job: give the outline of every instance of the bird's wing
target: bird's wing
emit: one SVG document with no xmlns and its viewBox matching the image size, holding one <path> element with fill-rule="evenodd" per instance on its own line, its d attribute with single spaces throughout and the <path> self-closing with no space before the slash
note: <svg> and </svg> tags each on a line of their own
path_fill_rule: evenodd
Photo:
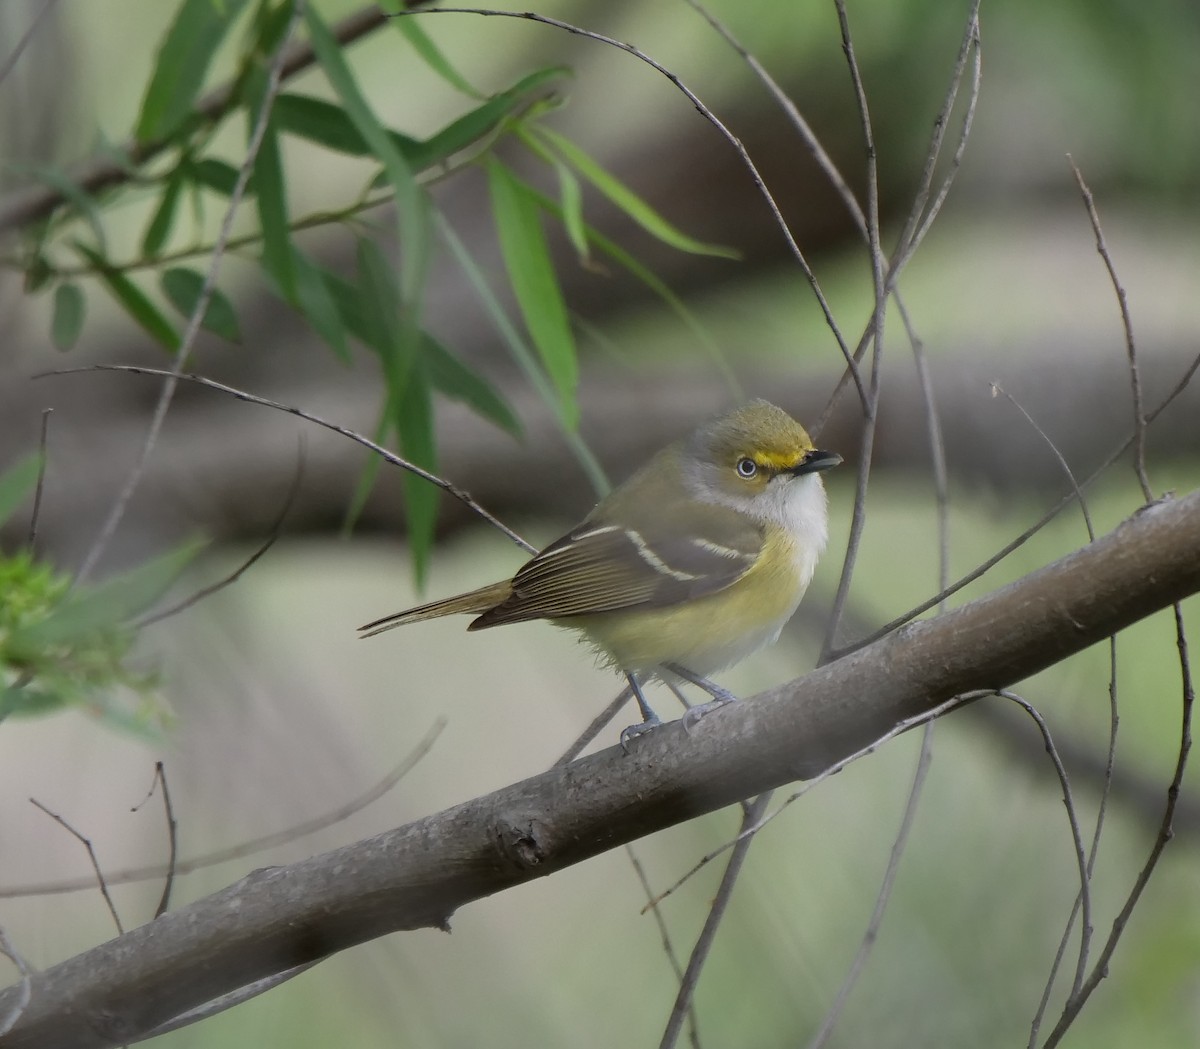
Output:
<svg viewBox="0 0 1200 1049">
<path fill-rule="evenodd" d="M 470 623 L 471 630 L 524 620 L 578 616 L 634 607 L 666 607 L 726 588 L 742 576 L 756 562 L 763 544 L 763 533 L 753 521 L 723 506 L 691 505 L 686 527 L 669 520 L 658 520 L 633 528 L 595 520 L 587 522 L 541 551 L 514 575 L 511 596 Z"/>
</svg>

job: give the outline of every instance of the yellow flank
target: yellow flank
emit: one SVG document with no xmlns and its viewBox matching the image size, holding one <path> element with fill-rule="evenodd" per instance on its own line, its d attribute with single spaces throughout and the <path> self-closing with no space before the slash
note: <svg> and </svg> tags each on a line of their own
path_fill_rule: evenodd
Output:
<svg viewBox="0 0 1200 1049">
<path fill-rule="evenodd" d="M 676 663 L 702 676 L 737 662 L 775 640 L 782 627 L 795 610 L 811 578 L 816 557 L 808 556 L 787 533 L 777 529 L 769 536 L 756 563 L 730 587 L 678 605 L 649 609 L 622 609 L 617 612 L 555 619 L 555 625 L 583 631 L 587 638 L 616 668 L 632 671 L 650 671 L 664 663 Z"/>
</svg>

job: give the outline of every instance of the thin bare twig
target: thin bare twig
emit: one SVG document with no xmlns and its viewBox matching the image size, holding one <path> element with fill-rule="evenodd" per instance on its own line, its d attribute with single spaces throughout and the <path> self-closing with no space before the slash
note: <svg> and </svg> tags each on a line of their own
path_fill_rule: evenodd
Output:
<svg viewBox="0 0 1200 1049">
<path fill-rule="evenodd" d="M 155 776 L 150 789 L 145 799 L 130 810 L 136 813 L 154 794 L 157 787 L 161 783 L 163 800 L 168 833 L 168 861 L 166 867 L 166 881 L 154 917 L 158 918 L 168 910 L 176 871 L 177 855 L 177 833 L 178 827 L 173 810 L 163 762 L 158 760 L 155 765 Z"/>
<path fill-rule="evenodd" d="M 1195 698 L 1186 631 L 1180 605 L 1176 603 L 1173 608 L 1181 675 L 1182 700 L 1181 705 L 1180 744 L 1173 776 L 1166 791 L 1166 802 L 1160 827 L 1147 859 L 1113 925 L 1108 938 L 1100 951 L 1090 974 L 1078 991 L 1070 997 L 1057 1024 L 1043 1045 L 1043 1049 L 1055 1049 L 1088 999 L 1108 974 L 1111 958 L 1135 908 L 1167 845 L 1174 835 L 1173 820 L 1192 744 L 1191 729 Z"/>
<path fill-rule="evenodd" d="M 95 874 L 96 881 L 119 934 L 124 932 L 121 921 L 109 892 L 105 877 L 101 869 L 91 841 L 61 816 L 51 810 L 36 799 L 30 797 L 29 801 L 36 807 L 59 824 L 80 842 L 85 847 Z"/>
<path fill-rule="evenodd" d="M 1074 492 L 1070 492 L 1033 524 L 995 554 L 941 592 L 922 602 L 865 637 L 830 653 L 831 660 L 840 658 L 876 641 L 935 606 L 984 575 L 1040 531 L 1075 500 Z M 1174 387 L 1146 417 L 1147 425 L 1151 424 L 1188 386 L 1200 367 L 1200 355 L 1197 355 L 1184 371 Z M 1080 485 L 1080 489 L 1086 489 L 1113 466 L 1134 443 L 1131 435 L 1090 475 Z"/>
<path fill-rule="evenodd" d="M 30 1002 L 32 993 L 32 971 L 22 956 L 11 943 L 3 927 L 0 927 L 0 953 L 9 959 L 17 970 L 20 977 L 20 989 L 17 997 L 5 1015 L 0 1015 L 0 1037 L 7 1033 L 16 1023 Z"/>
<path fill-rule="evenodd" d="M 835 0 L 843 46 L 859 112 L 867 160 L 867 235 L 874 293 L 874 304 L 871 319 L 864 338 L 870 337 L 874 344 L 869 390 L 864 406 L 854 502 L 845 556 L 818 662 L 824 663 L 832 649 L 849 592 L 866 519 L 866 502 L 871 469 L 881 386 L 884 318 L 886 309 L 885 263 L 880 242 L 877 156 L 867 99 L 855 53 L 844 0 Z"/>
<path fill-rule="evenodd" d="M 1095 542 L 1096 535 L 1087 501 L 1067 460 L 1052 439 L 1023 406 L 998 383 L 993 381 L 990 385 L 993 397 L 1002 396 L 1009 401 L 1043 440 L 1059 464 L 1075 498 L 1079 505 L 1090 542 Z"/>
<path fill-rule="evenodd" d="M 665 899 L 676 892 L 702 869 L 747 836 L 756 834 L 769 823 L 782 814 L 785 809 L 816 787 L 854 762 L 875 752 L 885 743 L 915 728 L 923 725 L 979 698 L 994 694 L 990 691 L 971 693 L 952 698 L 934 709 L 905 720 L 866 746 L 842 759 L 807 781 L 779 805 L 774 811 L 700 859 L 693 867 L 643 908 L 643 912 L 662 903 Z"/>
<path fill-rule="evenodd" d="M 683 0 L 697 12 L 747 65 L 789 119 L 800 140 L 823 172 L 863 237 L 867 238 L 867 221 L 860 204 L 839 170 L 794 102 L 756 57 L 735 36 L 729 28 L 698 0 Z"/>
<path fill-rule="evenodd" d="M 759 822 L 774 793 L 769 791 L 757 797 L 744 812 L 742 820 L 743 831 L 739 835 L 706 920 L 692 952 L 660 1043 L 660 1049 L 671 1049 L 676 1043 L 685 1018 L 689 1014 L 697 982 L 713 946 L 716 934 L 727 908 L 753 838 L 748 830 Z"/>
<path fill-rule="evenodd" d="M 1109 638 L 1110 670 L 1109 680 L 1110 730 L 1105 774 L 1086 866 L 1086 878 L 1090 884 L 1104 825 L 1108 797 L 1111 791 L 1118 722 L 1117 691 L 1117 650 L 1115 636 Z M 1043 440 L 1057 460 L 1078 501 L 1090 542 L 1095 542 L 1096 535 L 1087 501 L 1065 457 L 1049 436 L 1018 401 L 997 383 L 992 382 L 993 396 L 1003 395 L 1022 415 Z M 1031 1043 L 1035 1039 L 1057 978 L 1083 899 L 1082 891 L 1074 901 L 1052 963 L 1032 1025 Z M 1086 922 L 1081 932 L 1075 974 L 1071 994 L 1077 994 L 1085 973 L 1094 927 Z"/>
<path fill-rule="evenodd" d="M 592 721 L 563 754 L 554 763 L 554 767 L 572 762 L 590 744 L 625 705 L 633 695 L 632 687 L 627 685 Z"/>
<path fill-rule="evenodd" d="M 237 582 L 243 574 L 267 553 L 279 539 L 283 525 L 299 491 L 304 467 L 303 443 L 302 442 L 295 471 L 283 504 L 270 529 L 266 540 L 229 574 L 214 583 L 202 587 L 187 597 L 167 608 L 144 616 L 136 624 L 137 630 L 179 614 L 215 593 Z"/>
<path fill-rule="evenodd" d="M 664 918 L 659 908 L 651 907 L 660 936 L 663 948 L 678 982 L 682 985 L 685 975 L 677 954 Z M 653 900 L 655 896 L 644 868 L 632 845 L 626 845 L 625 850 L 648 900 Z M 688 1003 L 688 1020 L 690 1040 L 693 1046 L 699 1049 L 700 1043 L 698 1020 L 693 1002 Z"/>
<path fill-rule="evenodd" d="M 30 24 L 10 54 L 0 66 L 0 84 L 4 81 L 15 66 L 21 55 L 31 42 L 44 19 L 56 5 L 59 0 L 43 0 L 41 7 L 37 10 Z"/>
<path fill-rule="evenodd" d="M 1008 690 L 996 690 L 995 694 L 1020 706 L 1033 720 L 1041 733 L 1046 750 L 1053 764 L 1063 790 L 1063 799 L 1071 828 L 1081 886 L 1082 904 L 1085 924 L 1090 925 L 1090 897 L 1086 855 L 1080 827 L 1067 773 L 1045 720 L 1035 706 L 1020 695 Z"/>
<path fill-rule="evenodd" d="M 933 721 L 926 723 L 916 770 L 902 817 L 900 828 L 893 843 L 885 873 L 864 935 L 849 968 L 819 1029 L 808 1045 L 808 1049 L 820 1049 L 827 1044 L 842 1013 L 846 1003 L 877 940 L 878 932 L 891 897 L 900 861 L 909 839 L 931 762 Z"/>
<path fill-rule="evenodd" d="M 1118 275 L 1107 246 L 1093 196 L 1073 158 L 1068 153 L 1067 158 L 1081 193 L 1095 235 L 1097 250 L 1105 265 L 1118 301 L 1125 336 L 1134 418 L 1133 448 L 1134 452 L 1134 469 L 1146 501 L 1153 502 L 1154 495 L 1149 483 L 1145 461 L 1145 438 L 1147 421 L 1145 417 L 1142 390 L 1135 338 L 1126 293 Z"/>
<path fill-rule="evenodd" d="M 255 395 L 199 375 L 188 373 L 175 374 L 166 370 L 127 365 L 95 365 L 83 368 L 65 369 L 42 373 L 35 377 L 68 375 L 92 371 L 108 371 L 162 377 L 173 375 L 177 380 L 194 383 L 232 396 L 247 403 L 256 404 L 293 415 L 343 436 L 365 447 L 389 463 L 417 476 L 443 490 L 527 552 L 535 554 L 536 548 L 473 500 L 469 494 L 448 481 L 401 457 L 361 434 L 296 407 Z"/>
<path fill-rule="evenodd" d="M 281 846 L 345 820 L 388 793 L 427 755 L 446 725 L 446 718 L 439 716 L 429 731 L 399 763 L 367 791 L 343 805 L 323 815 L 278 832 L 250 839 L 226 848 L 177 862 L 175 866 L 176 875 L 182 875 Z M 92 887 L 92 880 L 75 879 L 61 882 L 0 888 L 0 898 L 12 898 L 69 893 Z M 107 877 L 108 884 L 122 884 L 159 878 L 167 875 L 167 867 L 155 866 L 118 872 Z"/>
<path fill-rule="evenodd" d="M 935 117 L 933 134 L 927 154 L 926 167 L 906 225 L 886 269 L 886 291 L 895 297 L 899 308 L 904 308 L 896 287 L 900 275 L 939 212 L 956 178 L 969 136 L 980 91 L 981 77 L 981 51 L 976 0 L 958 53 L 943 107 Z M 975 56 L 972 84 L 958 143 L 946 174 L 936 196 L 916 234 L 911 233 L 914 217 L 919 216 L 929 189 L 929 183 L 940 152 L 946 126 L 958 92 L 967 59 L 973 48 Z M 839 380 L 811 431 L 815 437 L 821 433 L 832 417 L 848 385 L 848 376 L 844 374 Z M 869 327 L 855 351 L 855 361 L 859 360 L 871 332 Z M 860 235 L 870 240 L 865 218 L 860 228 Z"/>
<path fill-rule="evenodd" d="M 35 548 L 44 492 L 44 486 L 48 460 L 48 433 L 49 419 L 53 412 L 53 408 L 46 408 L 42 413 L 39 441 L 39 466 L 26 544 L 28 551 L 32 554 Z"/>
<path fill-rule="evenodd" d="M 177 388 L 179 375 L 192 349 L 216 287 L 216 279 L 227 244 L 232 234 L 233 224 L 254 168 L 258 153 L 265 136 L 272 106 L 281 84 L 283 66 L 288 54 L 287 46 L 303 16 L 306 0 L 295 0 L 292 12 L 268 71 L 267 82 L 246 150 L 246 155 L 240 167 L 200 291 L 174 357 L 172 369 L 165 379 L 143 442 L 141 453 L 101 527 L 77 574 L 76 582 L 84 582 L 96 566 L 125 514 L 127 507 L 143 478 Z"/>
<path fill-rule="evenodd" d="M 790 251 L 811 286 L 827 325 L 835 338 L 864 405 L 866 401 L 866 392 L 858 372 L 857 363 L 847 344 L 816 276 L 790 229 L 775 198 L 766 185 L 756 165 L 741 141 L 689 87 L 671 70 L 633 45 L 565 21 L 536 13 L 476 8 L 443 7 L 426 10 L 401 12 L 391 17 L 433 14 L 470 14 L 488 17 L 506 17 L 541 23 L 624 51 L 650 67 L 670 81 L 705 119 L 714 127 L 737 153 L 759 192 L 763 197 L 786 241 Z"/>
<path fill-rule="evenodd" d="M 194 1024 L 226 1011 L 284 983 L 319 964 L 318 959 L 253 982 L 194 1008 L 190 1009 L 140 1036 L 139 1042 L 155 1038 Z"/>
<path fill-rule="evenodd" d="M 912 257 L 940 212 L 958 172 L 969 137 L 980 92 L 981 78 L 981 45 L 978 13 L 981 0 L 973 0 L 948 90 L 941 109 L 935 118 L 933 136 L 908 220 L 899 238 L 891 262 L 892 271 L 898 274 Z M 953 110 L 968 58 L 973 53 L 975 57 L 971 87 L 957 145 L 949 163 L 948 170 L 929 208 L 925 210 L 932 187 L 933 175 L 939 158 L 950 116 Z"/>
</svg>

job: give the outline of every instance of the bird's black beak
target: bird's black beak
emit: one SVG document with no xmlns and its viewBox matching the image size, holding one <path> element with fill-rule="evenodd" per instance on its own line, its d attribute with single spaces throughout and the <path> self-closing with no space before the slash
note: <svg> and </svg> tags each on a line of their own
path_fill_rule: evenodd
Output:
<svg viewBox="0 0 1200 1049">
<path fill-rule="evenodd" d="M 797 476 L 823 471 L 835 467 L 843 462 L 842 456 L 835 452 L 814 449 L 806 454 L 802 460 L 794 467 L 790 469 L 790 473 Z"/>
</svg>

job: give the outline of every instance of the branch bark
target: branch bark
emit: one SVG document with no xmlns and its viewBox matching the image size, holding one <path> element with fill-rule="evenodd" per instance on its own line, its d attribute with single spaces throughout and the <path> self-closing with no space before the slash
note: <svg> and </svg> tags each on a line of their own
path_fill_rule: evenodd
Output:
<svg viewBox="0 0 1200 1049">
<path fill-rule="evenodd" d="M 628 756 L 614 747 L 386 833 L 288 866 L 265 870 L 34 976 L 31 1000 L 0 1049 L 85 1049 L 129 1043 L 183 1011 L 255 980 L 393 931 L 430 926 L 445 928 L 461 905 L 558 870 L 668 826 L 800 778 L 808 778 L 883 734 L 892 726 L 969 689 L 1006 687 L 1200 589 L 1200 492 L 1151 505 L 1102 539 L 998 591 L 935 619 L 912 623 L 869 647 L 703 720 L 687 735 L 677 723 L 637 740 Z M 0 1014 L 14 1002 L 19 987 L 0 992 Z"/>
</svg>

